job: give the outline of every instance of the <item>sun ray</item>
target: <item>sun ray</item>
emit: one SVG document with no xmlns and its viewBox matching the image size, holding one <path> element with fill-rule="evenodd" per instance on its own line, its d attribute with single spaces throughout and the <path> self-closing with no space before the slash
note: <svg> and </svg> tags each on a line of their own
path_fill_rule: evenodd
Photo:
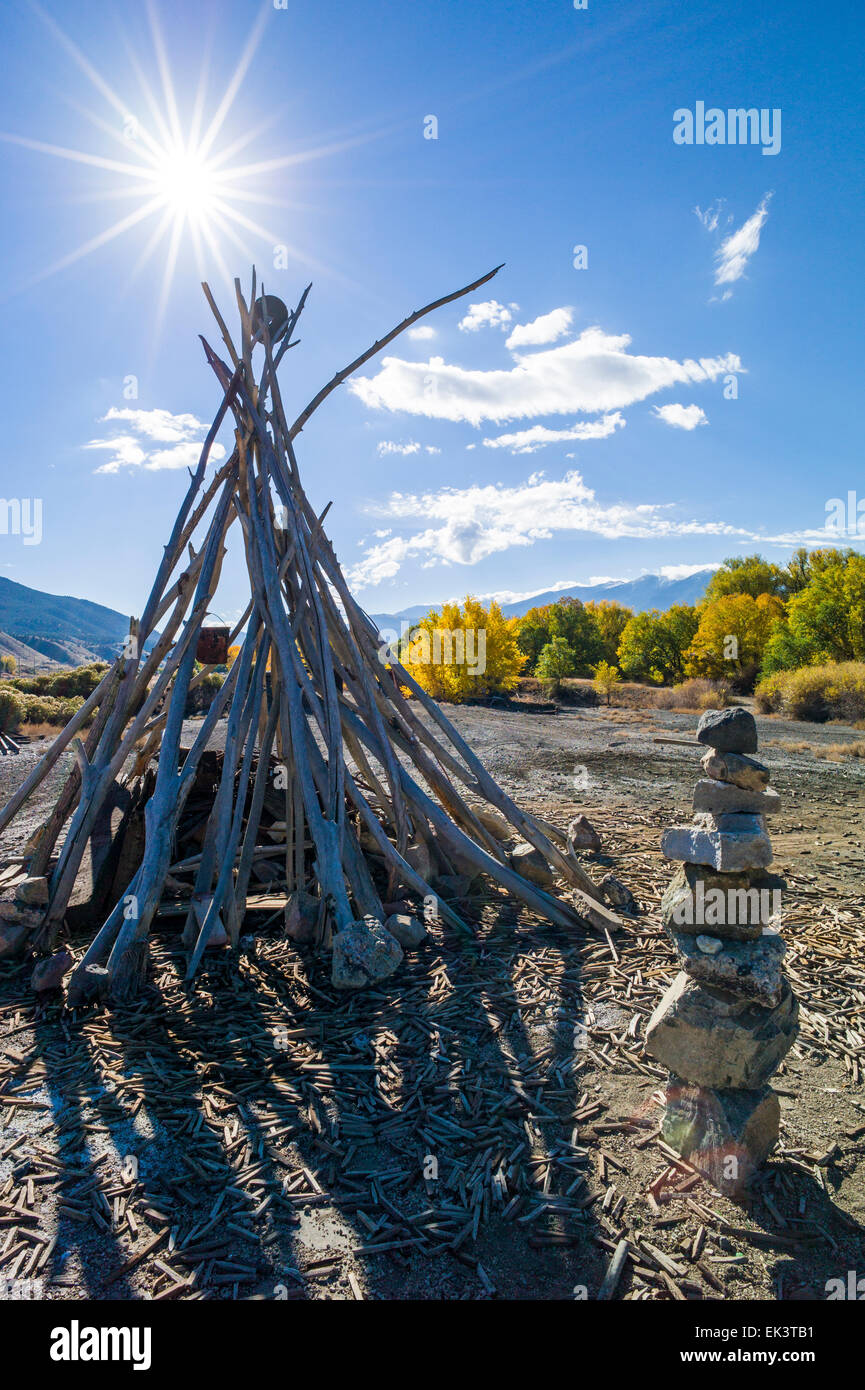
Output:
<svg viewBox="0 0 865 1390">
<path fill-rule="evenodd" d="M 107 171 L 124 173 L 138 178 L 144 171 L 144 167 L 126 164 L 100 156 L 51 144 L 8 132 L 0 132 L 0 140 L 42 153 L 75 162 L 97 167 Z"/>
<path fill-rule="evenodd" d="M 153 0 L 147 0 L 146 8 L 165 100 L 172 137 L 177 145 L 183 144 L 183 133 L 172 80 L 159 19 Z"/>
<path fill-rule="evenodd" d="M 272 7 L 269 3 L 262 6 L 255 24 L 213 118 L 200 143 L 199 152 L 202 158 L 206 157 L 227 116 L 259 45 L 267 19 L 272 12 Z"/>
<path fill-rule="evenodd" d="M 97 235 L 84 244 L 48 266 L 38 274 L 25 282 L 21 289 L 29 288 L 61 270 L 75 263 L 106 244 L 145 219 L 158 210 L 161 204 L 157 197 L 142 207 Z"/>
</svg>

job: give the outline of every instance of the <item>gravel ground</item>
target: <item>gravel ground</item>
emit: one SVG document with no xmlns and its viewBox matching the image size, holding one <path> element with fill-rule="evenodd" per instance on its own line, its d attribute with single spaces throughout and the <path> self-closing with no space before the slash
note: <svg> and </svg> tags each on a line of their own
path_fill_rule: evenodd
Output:
<svg viewBox="0 0 865 1390">
<path fill-rule="evenodd" d="M 637 909 L 613 940 L 552 929 L 492 890 L 467 903 L 477 934 L 467 945 L 436 928 L 383 990 L 347 999 L 332 992 L 327 971 L 304 949 L 270 935 L 247 940 L 239 963 L 215 956 L 193 990 L 186 986 L 175 938 L 160 933 L 153 950 L 154 988 L 133 1007 L 75 1017 L 53 1001 L 36 1008 L 25 968 L 0 964 L 0 1280 L 8 1298 L 465 1298 L 594 1299 L 619 1239 L 629 1240 L 629 1256 L 615 1296 L 634 1300 L 825 1298 L 826 1281 L 864 1267 L 863 1098 L 865 971 L 862 948 L 864 764 L 819 760 L 814 750 L 861 737 L 855 730 L 759 718 L 761 751 L 784 802 L 773 830 L 777 866 L 789 877 L 783 928 L 803 1017 L 802 1037 L 775 1081 L 782 1103 L 782 1143 L 743 1205 L 731 1203 L 661 1149 L 656 1132 L 664 1073 L 641 1051 L 645 1021 L 676 969 L 656 911 L 669 872 L 657 848 L 662 827 L 688 815 L 698 749 L 655 739 L 690 737 L 696 716 L 667 711 L 583 710 L 547 715 L 470 707 L 449 713 L 492 772 L 521 803 L 561 825 L 583 810 L 602 834 L 603 852 L 583 859 L 596 878 L 610 867 L 635 893 Z M 0 760 L 0 800 L 19 784 L 40 749 Z M 46 793 L 3 840 L 13 853 L 46 813 Z"/>
</svg>

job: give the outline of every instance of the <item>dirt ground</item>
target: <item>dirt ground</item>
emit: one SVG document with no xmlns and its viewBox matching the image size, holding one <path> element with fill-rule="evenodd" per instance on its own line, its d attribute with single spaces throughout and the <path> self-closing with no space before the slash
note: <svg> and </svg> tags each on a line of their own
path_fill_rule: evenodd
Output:
<svg viewBox="0 0 865 1390">
<path fill-rule="evenodd" d="M 448 712 L 488 767 L 519 803 L 562 826 L 583 810 L 602 835 L 602 852 L 582 858 L 596 879 L 611 868 L 637 900 L 614 938 L 550 928 L 488 885 L 459 904 L 475 933 L 466 941 L 433 923 L 428 940 L 381 989 L 346 998 L 332 990 L 326 966 L 270 929 L 244 938 L 239 961 L 216 952 L 193 989 L 187 986 L 177 937 L 161 929 L 153 945 L 152 987 L 132 1007 L 77 1016 L 34 1000 L 27 966 L 0 963 L 0 1296 L 50 1298 L 595 1299 L 619 1240 L 630 1243 L 617 1299 L 823 1299 L 829 1280 L 865 1276 L 865 1167 L 863 888 L 865 761 L 819 759 L 816 750 L 861 738 L 856 730 L 758 718 L 762 753 L 783 803 L 771 830 L 777 866 L 788 882 L 781 928 L 788 945 L 787 966 L 801 1009 L 801 1038 L 773 1082 L 782 1099 L 782 1143 L 741 1205 L 723 1197 L 661 1145 L 657 1132 L 665 1073 L 642 1051 L 644 1024 L 677 969 L 657 912 L 671 870 L 659 853 L 660 830 L 688 816 L 700 750 L 677 741 L 692 736 L 696 715 L 669 711 L 578 709 L 551 715 L 471 707 Z M 0 803 L 19 784 L 42 749 L 36 744 L 0 761 Z M 3 853 L 14 853 L 45 814 L 50 785 L 4 838 Z"/>
</svg>

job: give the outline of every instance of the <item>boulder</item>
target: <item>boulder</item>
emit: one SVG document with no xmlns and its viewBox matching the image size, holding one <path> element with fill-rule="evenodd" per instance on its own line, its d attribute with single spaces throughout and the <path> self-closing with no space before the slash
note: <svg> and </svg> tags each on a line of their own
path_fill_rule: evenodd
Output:
<svg viewBox="0 0 865 1390">
<path fill-rule="evenodd" d="M 0 921 L 0 960 L 17 958 L 24 954 L 27 947 L 29 935 L 32 929 L 30 925 L 18 923 Z"/>
<path fill-rule="evenodd" d="M 717 815 L 731 813 L 745 813 L 765 815 L 774 813 L 781 806 L 781 798 L 775 789 L 759 790 L 743 789 L 732 784 L 703 777 L 696 782 L 693 797 L 693 807 L 696 812 Z"/>
<path fill-rule="evenodd" d="M 672 1076 L 666 1092 L 666 1107 L 662 1125 L 662 1138 L 710 1180 L 717 1190 L 733 1197 L 741 1195 L 755 1171 L 770 1154 L 778 1139 L 780 1123 L 779 1097 L 768 1087 L 746 1091 L 705 1089 L 690 1085 Z"/>
<path fill-rule="evenodd" d="M 374 918 L 368 917 L 360 921 L 353 922 L 333 937 L 332 982 L 335 988 L 343 990 L 358 990 L 386 979 L 396 971 L 403 959 L 403 951 L 397 940 Z"/>
<path fill-rule="evenodd" d="M 11 895 L 0 898 L 0 925 L 9 924 L 19 925 L 29 930 L 39 925 L 43 915 L 39 907 L 22 904 L 16 901 Z"/>
<path fill-rule="evenodd" d="M 544 889 L 550 889 L 555 886 L 556 877 L 542 853 L 532 845 L 525 843 L 519 845 L 509 856 L 509 862 L 512 869 L 523 877 Z"/>
<path fill-rule="evenodd" d="M 701 765 L 708 777 L 748 790 L 762 791 L 769 783 L 769 769 L 763 764 L 749 757 L 731 752 L 723 753 L 710 748 L 701 759 Z"/>
<path fill-rule="evenodd" d="M 426 937 L 426 930 L 423 924 L 413 915 L 402 913 L 398 913 L 388 917 L 385 923 L 385 930 L 390 933 L 404 950 L 416 949 Z"/>
<path fill-rule="evenodd" d="M 437 894 L 449 901 L 462 899 L 468 896 L 472 890 L 474 880 L 466 875 L 454 874 L 438 875 L 432 880 L 432 886 Z"/>
<path fill-rule="evenodd" d="M 663 924 L 679 932 L 691 934 L 705 933 L 711 936 L 734 940 L 754 940 L 781 910 L 781 893 L 787 883 L 780 877 L 761 869 L 746 873 L 720 873 L 700 865 L 686 863 L 678 866 L 662 898 L 661 913 Z"/>
<path fill-rule="evenodd" d="M 94 964 L 85 967 L 83 971 L 79 968 L 70 978 L 66 992 L 66 1003 L 68 1008 L 73 1009 L 105 998 L 109 992 L 110 976 L 106 967 Z"/>
<path fill-rule="evenodd" d="M 516 831 L 504 818 L 488 809 L 472 806 L 473 813 L 488 832 L 500 841 L 507 841 L 516 837 Z"/>
<path fill-rule="evenodd" d="M 704 985 L 750 999 L 770 1009 L 780 1002 L 783 981 L 782 964 L 786 947 L 778 932 L 767 930 L 755 941 L 723 941 L 719 938 L 704 934 L 695 936 L 667 929 L 676 949 L 681 967 L 694 980 Z"/>
<path fill-rule="evenodd" d="M 629 907 L 634 903 L 633 893 L 611 873 L 607 873 L 600 881 L 599 886 L 605 898 L 614 907 Z"/>
<path fill-rule="evenodd" d="M 741 707 L 735 707 L 727 709 L 706 711 L 699 720 L 696 735 L 697 741 L 723 753 L 730 752 L 742 754 L 749 754 L 756 751 L 758 744 L 756 723 L 753 714 Z"/>
<path fill-rule="evenodd" d="M 568 827 L 567 838 L 571 851 L 584 850 L 596 853 L 600 851 L 602 846 L 600 836 L 584 814 L 579 814 L 571 822 Z"/>
<path fill-rule="evenodd" d="M 757 1089 L 764 1084 L 781 1063 L 796 1039 L 799 1009 L 787 983 L 783 984 L 780 1002 L 773 1008 L 765 1008 L 747 999 L 698 984 L 683 971 L 678 974 L 657 1007 L 648 1024 L 645 1043 L 646 1051 L 672 1072 L 694 1085 L 725 1089 Z"/>
<path fill-rule="evenodd" d="M 705 865 L 723 872 L 732 872 L 765 867 L 772 862 L 771 844 L 761 817 L 747 814 L 723 814 L 717 817 L 701 816 L 690 826 L 673 826 L 663 832 L 661 843 L 662 852 L 667 859 Z"/>
<path fill-rule="evenodd" d="M 74 964 L 74 959 L 71 953 L 65 948 L 56 952 L 51 956 L 39 961 L 35 967 L 31 979 L 31 987 L 38 993 L 60 988 L 64 978 Z"/>
<path fill-rule="evenodd" d="M 18 903 L 36 906 L 45 906 L 48 902 L 48 881 L 46 877 L 38 876 L 31 876 L 19 881 L 14 887 L 14 898 Z"/>
<path fill-rule="evenodd" d="M 319 899 L 301 889 L 291 895 L 285 909 L 285 936 L 293 940 L 302 943 L 310 943 L 314 938 L 319 910 Z"/>
</svg>

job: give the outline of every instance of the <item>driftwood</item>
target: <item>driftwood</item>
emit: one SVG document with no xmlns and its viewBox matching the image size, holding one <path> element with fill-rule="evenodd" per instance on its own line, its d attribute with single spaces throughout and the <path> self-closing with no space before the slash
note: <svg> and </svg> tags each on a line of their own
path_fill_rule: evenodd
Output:
<svg viewBox="0 0 865 1390">
<path fill-rule="evenodd" d="M 484 284 L 496 271 L 412 314 L 335 376 L 289 425 L 276 377 L 309 292 L 293 311 L 275 319 L 272 296 L 257 298 L 255 271 L 249 303 L 235 281 L 240 328 L 238 347 L 205 285 L 230 361 L 201 340 L 222 396 L 140 619 L 132 619 L 125 650 L 0 815 L 2 832 L 70 746 L 77 757 L 51 813 L 28 850 L 30 874 L 49 876 L 48 904 L 30 942 L 33 951 L 51 950 L 62 932 L 75 883 L 102 812 L 116 788 L 149 777 L 140 862 L 119 893 L 69 982 L 70 1003 L 107 992 L 127 996 L 140 983 L 149 930 L 163 900 L 182 888 L 190 977 L 211 943 L 238 943 L 253 880 L 281 862 L 287 896 L 314 902 L 317 946 L 361 917 L 387 918 L 383 904 L 401 890 L 432 897 L 437 874 L 482 874 L 562 928 L 585 922 L 603 933 L 620 925 L 559 831 L 522 811 L 494 781 L 443 712 L 385 647 L 376 626 L 351 595 L 323 526 L 302 488 L 293 441 L 319 405 L 357 369 L 420 317 Z M 180 746 L 187 697 L 205 673 L 195 673 L 197 641 L 217 590 L 228 534 L 234 528 L 244 547 L 250 582 L 250 605 L 232 635 L 243 637 L 241 650 L 190 748 Z M 566 895 L 545 891 L 513 871 L 501 843 L 475 812 L 485 806 L 537 849 L 567 885 Z M 200 825 L 200 853 L 179 852 L 185 810 L 219 719 L 225 719 L 224 749 Z M 234 422 L 234 448 L 205 485 L 209 457 L 219 429 L 230 415 Z M 441 917 L 457 930 L 468 930 L 453 906 L 439 902 Z"/>
</svg>

